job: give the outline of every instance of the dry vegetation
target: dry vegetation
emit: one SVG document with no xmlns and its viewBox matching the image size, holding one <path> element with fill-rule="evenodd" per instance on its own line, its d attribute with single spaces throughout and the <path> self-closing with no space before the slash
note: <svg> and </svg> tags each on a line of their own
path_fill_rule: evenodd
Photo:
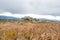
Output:
<svg viewBox="0 0 60 40">
<path fill-rule="evenodd" d="M 17 22 L 19 21 L 15 22 L 11 21 L 10 22 L 8 21 L 3 23 L 2 21 L 0 24 L 0 40 L 60 40 L 60 23 L 58 22 L 34 22 L 36 23 L 30 22 Z"/>
</svg>

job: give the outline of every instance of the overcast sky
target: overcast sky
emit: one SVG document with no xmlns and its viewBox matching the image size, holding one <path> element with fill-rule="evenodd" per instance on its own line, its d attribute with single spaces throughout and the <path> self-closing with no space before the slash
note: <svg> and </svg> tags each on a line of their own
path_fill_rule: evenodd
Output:
<svg viewBox="0 0 60 40">
<path fill-rule="evenodd" d="M 60 22 L 60 0 L 0 0 L 0 16 L 3 15 L 4 16 L 8 16 L 19 17 L 20 18 L 26 16 L 30 16 L 36 18 L 44 18 L 52 20 L 59 20 Z"/>
<path fill-rule="evenodd" d="M 60 0 L 0 0 L 0 12 L 7 12 L 16 13 L 25 14 L 25 13 L 29 14 L 30 13 L 42 15 L 51 15 L 60 16 Z"/>
</svg>

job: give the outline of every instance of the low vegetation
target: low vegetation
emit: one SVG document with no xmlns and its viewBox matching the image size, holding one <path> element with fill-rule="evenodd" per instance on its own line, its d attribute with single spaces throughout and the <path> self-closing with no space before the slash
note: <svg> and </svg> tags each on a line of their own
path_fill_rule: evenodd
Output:
<svg viewBox="0 0 60 40">
<path fill-rule="evenodd" d="M 60 22 L 41 22 L 33 21 L 35 22 L 29 21 L 29 19 L 26 21 L 4 21 L 4 23 L 2 22 L 0 22 L 0 40 L 60 40 Z"/>
</svg>

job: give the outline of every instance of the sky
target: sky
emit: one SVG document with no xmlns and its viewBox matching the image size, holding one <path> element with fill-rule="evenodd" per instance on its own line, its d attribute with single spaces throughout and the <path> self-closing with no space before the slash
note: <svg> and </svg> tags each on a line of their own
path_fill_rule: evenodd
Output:
<svg viewBox="0 0 60 40">
<path fill-rule="evenodd" d="M 58 21 L 60 17 L 60 0 L 0 0 L 0 15 L 5 15 L 6 17 L 6 15 L 9 16 L 19 17 L 26 16 L 32 16 L 33 14 L 33 17 L 40 18 L 42 14 L 42 19 L 43 17 L 47 17 L 48 16 L 50 20 L 50 18 L 55 19 L 55 17 Z M 9 15 L 10 13 L 12 15 Z M 37 16 L 38 14 L 39 16 L 40 17 Z M 20 15 L 21 16 L 19 16 L 19 15 Z M 53 17 L 52 18 L 52 16 L 53 16 Z M 7 15 L 7 14 L 8 14 L 8 15 Z"/>
</svg>

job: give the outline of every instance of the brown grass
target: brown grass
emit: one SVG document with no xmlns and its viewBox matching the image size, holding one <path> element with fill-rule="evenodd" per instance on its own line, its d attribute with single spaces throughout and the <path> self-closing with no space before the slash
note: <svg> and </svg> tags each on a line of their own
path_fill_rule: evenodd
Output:
<svg viewBox="0 0 60 40">
<path fill-rule="evenodd" d="M 39 22 L 34 23 L 30 22 L 6 22 L 4 23 L 0 23 L 0 40 L 60 40 L 60 23 L 58 22 L 41 22 L 37 23 Z"/>
</svg>

